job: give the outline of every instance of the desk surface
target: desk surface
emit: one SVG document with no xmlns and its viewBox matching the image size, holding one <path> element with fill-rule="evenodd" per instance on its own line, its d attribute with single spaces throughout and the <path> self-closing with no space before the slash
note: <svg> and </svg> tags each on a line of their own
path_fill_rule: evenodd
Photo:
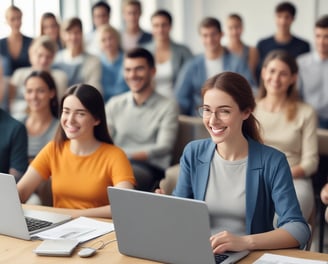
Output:
<svg viewBox="0 0 328 264">
<path fill-rule="evenodd" d="M 118 252 L 117 242 L 113 242 L 97 252 L 97 254 L 90 258 L 80 258 L 77 254 L 80 247 L 76 249 L 71 257 L 50 257 L 38 256 L 32 252 L 42 241 L 27 241 L 0 235 L 0 263 L 24 263 L 28 264 L 31 263 L 35 264 L 50 263 L 58 263 L 59 260 L 69 264 L 72 263 L 79 263 L 92 262 L 93 264 L 102 263 L 109 263 L 114 264 L 118 263 L 122 264 L 154 263 L 158 263 L 151 261 L 124 256 Z M 238 263 L 243 264 L 252 263 L 266 252 L 270 253 L 302 258 L 328 261 L 328 254 L 292 249 L 288 250 L 282 250 L 260 251 L 253 252 Z M 94 244 L 97 241 L 101 240 L 105 242 L 115 239 L 115 233 L 113 232 L 84 244 L 85 246 Z M 23 206 L 32 209 L 37 209 L 55 211 L 57 210 L 53 208 L 34 206 Z M 112 220 L 103 220 L 107 222 Z"/>
</svg>

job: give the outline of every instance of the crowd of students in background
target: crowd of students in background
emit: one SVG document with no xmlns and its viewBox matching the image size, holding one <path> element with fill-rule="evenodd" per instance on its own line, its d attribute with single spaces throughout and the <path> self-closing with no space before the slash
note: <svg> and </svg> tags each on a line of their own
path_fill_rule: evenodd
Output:
<svg viewBox="0 0 328 264">
<path fill-rule="evenodd" d="M 22 201 L 26 202 L 32 193 L 42 194 L 40 182 L 52 189 L 53 205 L 71 210 L 72 215 L 111 216 L 103 189 L 98 194 L 97 189 L 111 185 L 150 191 L 154 191 L 169 165 L 178 128 L 178 114 L 198 116 L 200 107 L 204 123 L 216 144 L 215 135 L 227 127 L 215 127 L 209 120 L 214 112 L 215 118 L 223 119 L 229 115 L 222 110 L 210 110 L 218 105 L 207 98 L 210 93 L 220 101 L 222 95 L 215 81 L 223 78 L 226 86 L 228 78 L 237 79 L 241 76 L 246 80 L 257 104 L 243 109 L 236 95 L 224 91 L 240 111 L 238 119 L 241 123 L 250 116 L 250 110 L 260 122 L 263 142 L 281 151 L 286 155 L 290 170 L 297 196 L 287 198 L 291 200 L 297 197 L 305 220 L 309 220 L 314 210 L 314 198 L 311 177 L 317 170 L 319 161 L 316 132 L 317 127 L 328 129 L 328 93 L 325 89 L 328 83 L 328 15 L 318 18 L 314 28 L 314 47 L 311 51 L 309 42 L 291 34 L 291 27 L 296 15 L 296 7 L 287 1 L 277 4 L 275 11 L 276 32 L 270 36 L 259 41 L 255 48 L 242 41 L 243 23 L 242 17 L 236 13 L 230 14 L 224 22 L 224 28 L 216 17 L 206 17 L 200 22 L 198 30 L 203 47 L 202 54 L 193 54 L 188 46 L 177 43 L 170 36 L 174 20 L 169 11 L 164 9 L 156 10 L 150 18 L 152 32 L 147 32 L 140 27 L 139 20 L 142 14 L 142 4 L 136 0 L 124 1 L 123 10 L 124 29 L 119 30 L 110 25 L 111 6 L 102 0 L 91 7 L 94 30 L 84 36 L 82 21 L 76 16 L 60 22 L 52 12 L 43 14 L 40 23 L 40 36 L 31 39 L 20 32 L 23 12 L 13 5 L 6 10 L 6 20 L 11 30 L 9 36 L 0 40 L 0 104 L 0 130 L 5 131 L 0 142 L 0 171 L 12 174 L 16 177 Z M 188 162 L 196 160 L 192 147 L 200 147 L 195 145 L 188 149 L 193 155 L 183 157 L 184 166 L 175 193 L 180 196 L 196 198 L 191 187 L 194 183 L 187 170 L 195 166 Z M 247 155 L 247 141 L 255 148 L 261 142 L 260 138 L 252 138 L 253 133 L 234 128 L 240 144 L 243 160 Z M 213 206 L 214 188 L 220 188 L 222 195 L 227 193 L 211 180 L 206 198 Z M 85 170 L 79 179 L 83 184 L 68 190 L 67 184 L 72 185 L 78 180 L 71 177 L 76 169 Z M 96 185 L 88 177 L 89 165 L 99 171 L 99 181 Z M 305 237 L 294 240 L 283 232 L 283 236 L 290 239 L 286 246 L 304 245 Z M 103 169 L 99 164 L 109 152 L 115 152 L 115 158 L 107 160 Z M 63 173 L 60 164 L 66 164 L 67 159 L 72 160 L 73 168 Z M 270 216 L 275 212 L 271 209 L 261 232 L 270 230 Z M 328 205 L 328 184 L 322 191 L 322 201 Z M 288 209 L 281 206 L 277 197 L 274 202 L 279 214 Z M 216 76 L 223 72 L 233 72 L 239 76 Z M 224 31 L 227 38 L 227 45 L 221 45 Z M 219 237 L 212 237 L 216 248 L 219 244 Z M 298 207 L 287 213 L 298 215 Z M 224 162 L 218 157 L 214 157 L 224 167 Z M 210 88 L 205 80 L 213 80 Z M 52 178 L 53 187 L 47 186 Z M 278 221 L 277 227 L 286 224 Z M 247 168 L 240 166 L 244 174 Z M 276 238 L 279 232 L 270 235 Z M 200 94 L 205 82 L 205 90 Z M 231 142 L 227 145 L 237 146 Z M 235 89 L 241 89 L 237 84 Z"/>
</svg>

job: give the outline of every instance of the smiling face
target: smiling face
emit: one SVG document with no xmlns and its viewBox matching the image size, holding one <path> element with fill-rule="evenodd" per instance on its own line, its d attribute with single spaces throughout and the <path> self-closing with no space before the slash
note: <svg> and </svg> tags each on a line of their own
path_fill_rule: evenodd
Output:
<svg viewBox="0 0 328 264">
<path fill-rule="evenodd" d="M 78 98 L 74 95 L 68 95 L 64 100 L 63 105 L 63 109 L 61 115 L 61 125 L 68 139 L 73 140 L 88 140 L 94 138 L 94 127 L 99 124 L 100 121 L 94 118 L 90 112 L 84 107 Z"/>
<path fill-rule="evenodd" d="M 287 33 L 291 32 L 290 31 L 291 26 L 294 20 L 294 17 L 288 12 L 286 11 L 282 11 L 284 12 L 277 12 L 275 15 L 275 19 L 276 25 L 278 32 Z"/>
<path fill-rule="evenodd" d="M 124 63 L 124 77 L 127 84 L 132 92 L 133 93 L 138 93 L 140 94 L 151 89 L 152 89 L 151 84 L 153 77 L 155 74 L 155 69 L 150 67 L 147 63 L 146 59 L 141 57 L 139 58 L 125 58 Z"/>
<path fill-rule="evenodd" d="M 228 18 L 226 24 L 226 35 L 230 40 L 235 41 L 239 41 L 241 38 L 242 32 L 243 30 L 241 22 L 235 18 Z"/>
<path fill-rule="evenodd" d="M 16 33 L 20 31 L 21 23 L 22 25 L 22 13 L 16 10 L 11 9 L 7 11 L 6 15 L 6 19 L 7 23 L 11 29 L 12 31 Z"/>
<path fill-rule="evenodd" d="M 219 32 L 217 28 L 213 27 L 201 27 L 200 30 L 200 34 L 202 42 L 204 47 L 207 52 L 214 53 L 217 51 L 221 49 L 221 39 L 223 34 L 220 32 Z"/>
<path fill-rule="evenodd" d="M 227 143 L 232 142 L 238 138 L 242 137 L 242 127 L 243 121 L 249 117 L 250 113 L 249 111 L 241 112 L 237 104 L 231 96 L 227 93 L 215 88 L 213 88 L 206 91 L 203 98 L 203 107 L 212 113 L 209 117 L 203 117 L 203 121 L 204 125 L 208 131 L 214 143 L 218 144 L 223 143 Z M 212 112 L 217 112 L 215 114 Z"/>
<path fill-rule="evenodd" d="M 296 74 L 292 74 L 291 70 L 288 65 L 284 62 L 278 59 L 272 59 L 262 70 L 262 77 L 264 86 L 268 95 L 279 96 L 283 97 L 287 96 L 287 92 L 289 87 L 296 82 Z"/>
<path fill-rule="evenodd" d="M 139 27 L 139 20 L 141 15 L 141 11 L 139 7 L 137 5 L 133 5 L 130 4 L 126 5 L 125 5 L 123 9 L 123 17 L 125 24 L 126 27 L 130 29 L 132 29 L 138 27 Z"/>
<path fill-rule="evenodd" d="M 93 11 L 93 22 L 96 28 L 97 28 L 102 25 L 108 24 L 110 19 L 110 16 L 106 9 L 103 7 L 95 7 Z"/>
<path fill-rule="evenodd" d="M 169 35 L 170 33 L 171 27 L 170 23 L 166 17 L 164 16 L 156 15 L 158 16 L 154 16 L 151 20 L 152 28 L 152 33 L 154 38 L 160 40 L 165 40 L 169 39 Z"/>
<path fill-rule="evenodd" d="M 43 34 L 44 34 L 50 37 L 52 40 L 57 41 L 57 40 L 59 37 L 59 26 L 54 18 L 50 18 L 49 16 L 49 18 L 45 18 L 42 22 L 42 28 Z"/>
<path fill-rule="evenodd" d="M 39 46 L 31 50 L 30 57 L 31 63 L 34 69 L 38 70 L 42 70 L 49 71 L 51 67 L 54 58 L 54 54 L 43 46 Z"/>
<path fill-rule="evenodd" d="M 315 31 L 315 47 L 319 55 L 322 59 L 327 59 L 328 57 L 328 28 L 324 28 L 316 27 L 314 33 Z"/>
<path fill-rule="evenodd" d="M 117 53 L 119 50 L 119 41 L 117 38 L 117 37 L 114 32 L 112 32 L 105 30 L 107 31 L 103 31 L 100 36 L 100 45 L 102 50 L 106 52 L 106 51 L 110 53 Z"/>
<path fill-rule="evenodd" d="M 45 112 L 50 111 L 50 103 L 51 99 L 55 96 L 55 91 L 50 89 L 49 88 L 47 84 L 41 78 L 37 77 L 31 77 L 26 81 L 25 86 L 25 92 L 24 96 L 26 101 L 28 105 L 29 111 L 34 112 Z"/>
<path fill-rule="evenodd" d="M 71 28 L 63 33 L 63 39 L 68 49 L 73 50 L 81 50 L 83 46 L 83 37 L 81 28 L 77 27 L 79 26 L 75 26 Z"/>
</svg>

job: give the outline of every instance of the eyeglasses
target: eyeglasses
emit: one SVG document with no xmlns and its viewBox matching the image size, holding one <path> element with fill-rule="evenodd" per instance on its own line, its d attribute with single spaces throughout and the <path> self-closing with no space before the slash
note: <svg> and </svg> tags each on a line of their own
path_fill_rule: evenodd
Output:
<svg viewBox="0 0 328 264">
<path fill-rule="evenodd" d="M 198 111 L 201 117 L 207 119 L 209 119 L 211 116 L 213 112 L 216 119 L 219 119 L 224 120 L 229 118 L 231 113 L 231 112 L 229 109 L 225 108 L 219 108 L 214 111 L 210 111 L 212 110 L 207 106 L 200 106 L 198 109 Z"/>
</svg>

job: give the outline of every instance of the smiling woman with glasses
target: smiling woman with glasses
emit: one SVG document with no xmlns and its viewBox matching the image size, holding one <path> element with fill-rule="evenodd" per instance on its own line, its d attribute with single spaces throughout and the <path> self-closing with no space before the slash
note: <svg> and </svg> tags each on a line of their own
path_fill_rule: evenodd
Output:
<svg viewBox="0 0 328 264">
<path fill-rule="evenodd" d="M 302 215 L 295 192 L 289 167 L 285 155 L 273 148 L 263 145 L 260 136 L 258 123 L 252 113 L 255 107 L 255 102 L 250 85 L 245 78 L 235 72 L 224 72 L 207 80 L 203 86 L 202 91 L 203 104 L 198 110 L 203 119 L 204 125 L 212 138 L 199 140 L 189 143 L 186 147 L 180 161 L 180 171 L 176 188 L 172 194 L 181 197 L 203 200 L 207 203 L 209 209 L 212 235 L 210 240 L 214 253 L 221 253 L 227 251 L 270 249 L 297 247 L 304 248 L 310 236 L 310 231 L 307 224 Z M 279 217 L 277 229 L 273 228 L 273 218 L 276 211 Z"/>
<path fill-rule="evenodd" d="M 209 106 L 203 105 L 198 108 L 198 111 L 201 117 L 206 118 L 206 119 L 211 118 L 212 114 L 214 114 L 215 118 L 218 119 L 228 119 L 230 116 L 231 108 L 227 106 L 220 107 L 213 111 L 211 110 Z"/>
</svg>

